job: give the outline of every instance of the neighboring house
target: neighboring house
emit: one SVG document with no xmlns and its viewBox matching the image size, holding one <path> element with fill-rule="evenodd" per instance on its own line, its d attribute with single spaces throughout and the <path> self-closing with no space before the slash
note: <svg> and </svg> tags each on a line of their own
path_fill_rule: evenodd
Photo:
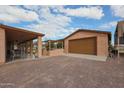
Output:
<svg viewBox="0 0 124 93">
<path fill-rule="evenodd" d="M 118 51 L 118 55 L 119 54 L 123 53 L 124 55 L 124 21 L 119 21 L 121 22 L 118 22 L 115 33 L 115 47 Z"/>
<path fill-rule="evenodd" d="M 111 34 L 110 32 L 100 31 L 92 30 L 80 29 L 78 30 L 65 38 L 64 41 L 64 52 L 66 53 L 70 53 L 85 54 L 91 55 L 104 56 L 108 56 L 108 52 L 109 54 L 108 50 L 109 44 L 111 41 Z"/>
<path fill-rule="evenodd" d="M 33 32 L 26 30 L 22 29 L 9 26 L 0 24 L 0 63 L 3 62 L 5 62 L 11 59 L 15 59 L 15 57 L 21 58 L 25 58 L 29 56 L 32 57 L 33 53 L 32 49 L 33 47 L 33 40 L 35 39 L 39 40 L 37 42 L 38 49 L 37 51 L 38 57 L 41 57 L 42 55 L 42 38 L 44 35 L 44 34 Z"/>
</svg>

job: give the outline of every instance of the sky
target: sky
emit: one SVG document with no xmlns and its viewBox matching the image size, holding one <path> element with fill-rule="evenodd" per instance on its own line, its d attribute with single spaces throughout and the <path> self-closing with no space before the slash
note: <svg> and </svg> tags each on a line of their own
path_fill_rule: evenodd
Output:
<svg viewBox="0 0 124 93">
<path fill-rule="evenodd" d="M 114 34 L 116 26 L 118 21 L 122 21 L 124 18 L 124 6 L 120 6 L 112 5 L 111 6 L 105 5 L 101 6 L 91 5 L 85 5 L 87 6 L 81 5 L 71 5 L 63 6 L 65 5 L 57 6 L 43 6 L 34 5 L 36 6 L 30 5 L 26 5 L 8 6 L 3 5 L 1 6 L 0 7 L 0 23 L 3 24 L 7 25 L 21 28 L 29 30 L 36 32 L 39 32 L 45 34 L 45 35 L 43 38 L 43 40 L 49 40 L 47 39 L 55 40 L 64 38 L 70 34 L 74 32 L 78 29 L 89 29 L 103 31 L 108 31 L 112 33 L 112 44 L 114 40 Z"/>
</svg>

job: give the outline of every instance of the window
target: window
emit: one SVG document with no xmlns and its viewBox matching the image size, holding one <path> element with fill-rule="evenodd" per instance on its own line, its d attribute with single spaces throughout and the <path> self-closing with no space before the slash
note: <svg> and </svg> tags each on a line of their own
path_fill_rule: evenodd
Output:
<svg viewBox="0 0 124 93">
<path fill-rule="evenodd" d="M 121 37 L 120 38 L 120 44 L 124 44 L 124 36 L 123 36 Z"/>
</svg>

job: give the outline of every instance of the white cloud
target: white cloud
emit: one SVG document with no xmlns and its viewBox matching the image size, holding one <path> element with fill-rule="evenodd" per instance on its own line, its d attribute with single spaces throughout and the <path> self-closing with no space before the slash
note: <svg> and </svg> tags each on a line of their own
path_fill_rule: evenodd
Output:
<svg viewBox="0 0 124 93">
<path fill-rule="evenodd" d="M 24 5 L 22 6 L 26 9 L 37 11 L 43 6 L 37 5 Z"/>
<path fill-rule="evenodd" d="M 110 6 L 110 7 L 114 16 L 118 16 L 119 17 L 124 18 L 124 5 L 114 5 Z"/>
<path fill-rule="evenodd" d="M 55 24 L 63 27 L 67 25 L 69 25 L 70 21 L 71 23 L 71 18 L 63 15 L 57 14 L 59 15 L 56 15 L 52 13 L 51 12 L 49 7 L 45 6 L 41 8 L 39 12 L 40 12 L 41 15 L 39 16 L 44 19 L 46 20 L 44 21 L 51 23 L 51 24 Z"/>
<path fill-rule="evenodd" d="M 12 15 L 4 14 L 0 14 L 0 21 L 6 22 L 15 23 L 19 22 L 19 20 L 13 16 Z"/>
<path fill-rule="evenodd" d="M 67 35 L 73 31 L 75 30 L 71 28 L 64 28 L 57 25 L 51 24 L 47 23 L 49 24 L 42 23 L 40 24 L 33 24 L 29 26 L 29 28 L 35 30 L 33 31 L 38 31 L 39 33 L 39 31 L 45 34 L 45 38 L 52 39 L 63 38 Z"/>
<path fill-rule="evenodd" d="M 69 27 L 72 21 L 71 16 L 82 17 L 84 17 L 94 19 L 101 19 L 104 15 L 102 8 L 98 6 L 86 7 L 82 7 L 74 9 L 68 8 L 63 7 L 65 6 L 36 6 L 38 7 L 30 6 L 22 6 L 25 7 L 27 9 L 32 10 L 36 12 L 37 12 L 37 15 L 38 13 L 41 20 L 38 22 L 40 23 L 30 25 L 27 27 L 36 31 L 40 31 L 46 35 L 44 36 L 50 39 L 61 38 L 62 38 L 66 36 L 77 29 L 78 28 L 73 28 L 73 27 L 71 28 Z M 51 12 L 55 12 L 55 14 L 53 13 Z"/>
<path fill-rule="evenodd" d="M 51 13 L 51 8 L 47 6 L 41 6 L 43 7 L 39 7 L 41 8 L 37 11 L 41 20 L 38 22 L 40 23 L 29 25 L 28 26 L 29 29 L 32 29 L 39 32 L 39 31 L 45 34 L 45 39 L 46 37 L 50 39 L 63 38 L 66 33 L 72 29 L 70 28 L 66 28 L 70 25 L 71 19 L 72 18 L 64 15 L 56 14 L 58 15 Z"/>
<path fill-rule="evenodd" d="M 53 5 L 52 9 L 53 7 L 55 12 L 60 12 L 65 14 L 69 16 L 82 17 L 94 19 L 100 19 L 104 16 L 103 9 L 99 6 L 86 6 L 82 7 L 84 6 L 78 8 L 72 9 L 74 8 L 64 8 L 64 6 L 56 6 L 58 7 L 54 6 Z"/>
<path fill-rule="evenodd" d="M 45 39 L 46 37 L 50 39 L 63 38 L 66 34 L 67 33 L 73 30 L 71 29 L 73 28 L 66 28 L 71 24 L 69 23 L 73 20 L 70 19 L 72 18 L 61 14 L 57 14 L 57 15 L 51 12 L 52 6 L 0 6 L 0 21 L 10 23 L 16 23 L 25 21 L 29 21 L 29 22 L 33 21 L 37 21 L 37 23 L 32 23 L 28 25 L 25 25 L 25 28 L 29 28 L 28 29 L 43 33 L 45 34 Z"/>
<path fill-rule="evenodd" d="M 26 21 L 30 22 L 35 21 L 37 21 L 37 24 L 36 22 L 25 26 L 27 28 L 31 30 L 37 31 L 45 34 L 45 38 L 53 39 L 62 38 L 66 36 L 76 30 L 78 28 L 75 28 L 71 27 L 72 17 L 81 17 L 93 19 L 100 19 L 104 16 L 103 9 L 99 6 L 82 6 L 78 8 L 75 9 L 71 8 L 66 8 L 63 6 L 0 6 L 0 21 L 14 23 Z M 54 12 L 56 13 L 53 13 Z"/>
<path fill-rule="evenodd" d="M 108 22 L 103 24 L 98 27 L 98 29 L 104 30 L 108 30 L 112 28 L 112 27 L 116 27 L 117 23 L 117 21 L 110 21 L 112 22 Z"/>
<path fill-rule="evenodd" d="M 23 21 L 35 21 L 36 20 L 37 21 L 38 20 L 38 16 L 35 12 L 26 10 L 15 6 L 0 6 L 0 21 L 6 22 L 15 23 Z"/>
<path fill-rule="evenodd" d="M 94 19 L 101 19 L 104 15 L 102 7 L 98 6 L 83 6 L 76 8 L 65 8 L 65 6 L 59 6 L 61 5 L 57 6 L 36 6 L 38 7 L 32 6 L 24 6 L 25 8 L 35 10 L 39 10 L 41 8 L 46 7 L 52 9 L 54 12 L 58 13 L 62 13 L 68 16 L 78 17 L 82 17 Z"/>
</svg>

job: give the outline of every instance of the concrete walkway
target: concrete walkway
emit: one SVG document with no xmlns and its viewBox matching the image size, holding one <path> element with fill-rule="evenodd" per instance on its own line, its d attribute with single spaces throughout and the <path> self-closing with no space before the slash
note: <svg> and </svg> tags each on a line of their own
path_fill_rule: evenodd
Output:
<svg viewBox="0 0 124 93">
<path fill-rule="evenodd" d="M 72 54 L 68 53 L 70 54 L 63 54 L 66 56 L 74 57 L 81 58 L 85 59 L 98 61 L 102 61 L 106 62 L 107 57 L 99 56 L 92 55 L 80 54 L 74 54 L 70 53 Z"/>
</svg>

